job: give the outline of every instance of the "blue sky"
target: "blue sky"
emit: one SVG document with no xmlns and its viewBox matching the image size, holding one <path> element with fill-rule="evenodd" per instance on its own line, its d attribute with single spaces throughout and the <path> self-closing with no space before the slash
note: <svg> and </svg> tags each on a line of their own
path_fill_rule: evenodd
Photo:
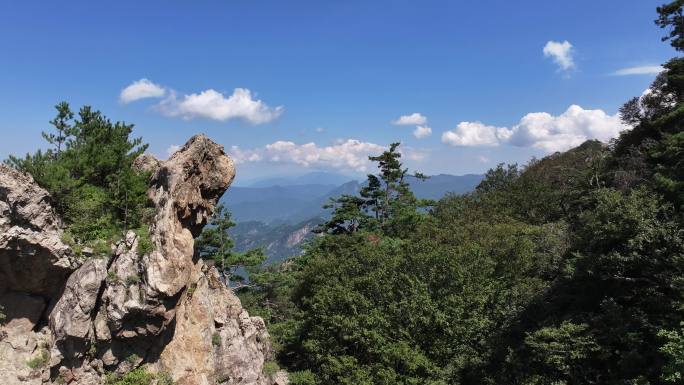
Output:
<svg viewBox="0 0 684 385">
<path fill-rule="evenodd" d="M 226 147 L 238 161 L 238 180 L 319 170 L 331 170 L 351 175 L 365 172 L 365 155 L 395 141 L 402 141 L 408 166 L 432 174 L 482 172 L 500 162 L 521 162 L 572 146 L 586 137 L 606 139 L 623 129 L 615 115 L 621 103 L 642 93 L 655 76 L 657 66 L 676 54 L 667 44 L 659 41 L 663 32 L 654 25 L 655 7 L 664 0 L 489 1 L 281 1 L 273 0 L 64 2 L 24 1 L 0 2 L 0 158 L 33 150 L 43 145 L 40 134 L 54 114 L 53 105 L 64 99 L 76 107 L 89 103 L 113 119 L 136 123 L 136 133 L 150 143 L 150 152 L 165 157 L 170 146 L 181 145 L 192 135 L 201 131 Z M 421 126 L 420 139 L 413 134 Z"/>
</svg>

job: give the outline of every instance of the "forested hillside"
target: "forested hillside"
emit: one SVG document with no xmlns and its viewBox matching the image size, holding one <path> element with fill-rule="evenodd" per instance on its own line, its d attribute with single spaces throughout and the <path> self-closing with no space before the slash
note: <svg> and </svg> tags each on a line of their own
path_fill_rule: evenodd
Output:
<svg viewBox="0 0 684 385">
<path fill-rule="evenodd" d="M 277 361 L 291 373 L 291 384 L 661 384 L 684 382 L 684 215 L 684 59 L 678 57 L 669 61 L 646 93 L 627 102 L 621 110 L 622 119 L 632 127 L 611 144 L 589 141 L 576 148 L 522 165 L 502 165 L 489 171 L 474 193 L 447 196 L 437 201 L 418 200 L 411 190 L 395 144 L 380 157 L 372 157 L 379 167 L 358 196 L 344 195 L 333 203 L 334 214 L 301 256 L 253 275 L 255 285 L 240 290 L 241 299 L 253 314 L 263 315 L 276 342 Z M 683 0 L 659 8 L 658 24 L 669 32 L 666 39 L 679 51 L 684 50 Z"/>
</svg>

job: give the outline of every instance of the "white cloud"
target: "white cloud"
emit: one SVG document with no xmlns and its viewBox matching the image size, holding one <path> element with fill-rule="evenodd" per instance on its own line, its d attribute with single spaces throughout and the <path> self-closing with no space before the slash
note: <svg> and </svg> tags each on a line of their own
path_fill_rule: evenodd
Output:
<svg viewBox="0 0 684 385">
<path fill-rule="evenodd" d="M 543 53 L 545 57 L 550 57 L 558 65 L 560 69 L 565 71 L 574 68 L 575 64 L 573 58 L 574 49 L 571 43 L 566 40 L 562 42 L 548 41 L 543 49 Z"/>
<path fill-rule="evenodd" d="M 430 156 L 431 150 L 423 148 L 422 149 L 410 147 L 406 147 L 398 149 L 403 158 L 418 162 L 425 160 Z"/>
<path fill-rule="evenodd" d="M 454 130 L 444 132 L 442 135 L 442 142 L 456 146 L 495 146 L 510 136 L 510 131 L 506 128 L 492 126 L 486 125 L 480 122 L 460 122 Z"/>
<path fill-rule="evenodd" d="M 548 152 L 563 151 L 578 145 L 589 139 L 596 139 L 606 142 L 613 138 L 618 136 L 620 132 L 628 127 L 621 122 L 618 114 L 610 115 L 599 109 L 593 110 L 586 110 L 577 105 L 572 105 L 560 115 L 556 116 L 543 112 L 530 113 L 524 116 L 516 125 L 511 128 L 489 126 L 478 122 L 461 122 L 454 130 L 444 132 L 442 136 L 442 142 L 456 146 L 474 146 L 508 144 L 521 147 L 531 147 L 541 149 Z"/>
<path fill-rule="evenodd" d="M 658 74 L 664 70 L 663 66 L 657 65 L 648 65 L 646 66 L 640 66 L 624 68 L 616 71 L 611 74 L 617 76 L 640 75 L 653 75 Z"/>
<path fill-rule="evenodd" d="M 174 153 L 181 149 L 181 146 L 177 145 L 171 145 L 166 149 L 167 157 L 171 157 Z"/>
<path fill-rule="evenodd" d="M 228 152 L 233 159 L 236 163 L 256 162 L 263 160 L 259 150 L 244 150 L 236 146 L 232 146 Z"/>
<path fill-rule="evenodd" d="M 297 144 L 291 141 L 278 141 L 256 149 L 242 149 L 236 146 L 230 147 L 229 154 L 237 163 L 255 162 L 262 161 L 297 164 L 305 167 L 328 168 L 361 172 L 366 171 L 371 163 L 368 159 L 368 155 L 377 155 L 384 151 L 385 147 L 376 144 L 353 139 L 343 140 L 328 146 L 319 146 L 312 142 L 301 144 Z"/>
<path fill-rule="evenodd" d="M 404 115 L 393 121 L 392 120 L 392 124 L 397 125 L 415 125 L 416 127 L 413 132 L 413 134 L 416 138 L 420 139 L 431 135 L 432 131 L 430 127 L 426 125 L 427 121 L 427 117 L 417 112 L 408 115 Z"/>
<path fill-rule="evenodd" d="M 202 118 L 223 121 L 234 119 L 241 119 L 253 124 L 268 123 L 278 118 L 284 111 L 283 106 L 271 107 L 262 101 L 255 98 L 249 89 L 241 88 L 235 88 L 232 94 L 227 96 L 213 89 L 209 89 L 196 93 L 180 96 L 175 90 L 157 85 L 146 79 L 141 79 L 126 87 L 121 93 L 120 98 L 123 103 L 127 103 L 146 98 L 164 98 L 155 105 L 155 109 L 168 116 L 181 117 L 185 119 Z"/>
<path fill-rule="evenodd" d="M 144 78 L 132 83 L 121 91 L 119 98 L 122 103 L 126 104 L 138 100 L 148 98 L 162 98 L 166 93 L 166 89 L 163 87 L 154 83 L 147 79 Z"/>
<path fill-rule="evenodd" d="M 178 98 L 175 92 L 157 105 L 161 112 L 169 116 L 180 116 L 186 119 L 190 119 L 198 117 L 221 121 L 226 121 L 232 119 L 242 119 L 252 124 L 268 123 L 278 118 L 283 113 L 283 107 L 279 106 L 274 108 L 267 105 L 262 101 L 253 99 L 251 91 L 243 88 L 236 88 L 231 96 L 227 97 L 220 92 L 210 89 Z"/>
<path fill-rule="evenodd" d="M 318 133 L 322 133 L 326 130 L 322 127 L 318 127 L 314 130 Z"/>
<path fill-rule="evenodd" d="M 401 116 L 396 120 L 392 121 L 392 124 L 397 125 L 423 125 L 427 122 L 427 118 L 421 114 L 416 112 L 409 115 L 405 115 Z"/>
<path fill-rule="evenodd" d="M 432 134 L 432 129 L 428 126 L 420 125 L 416 127 L 417 128 L 413 131 L 413 135 L 418 139 L 426 137 Z"/>
</svg>

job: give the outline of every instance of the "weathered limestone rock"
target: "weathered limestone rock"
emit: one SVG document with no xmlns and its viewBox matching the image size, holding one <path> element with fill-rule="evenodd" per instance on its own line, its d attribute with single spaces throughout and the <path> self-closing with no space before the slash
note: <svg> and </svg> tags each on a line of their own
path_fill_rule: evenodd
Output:
<svg viewBox="0 0 684 385">
<path fill-rule="evenodd" d="M 41 296 L 48 300 L 60 294 L 68 275 L 78 267 L 78 263 L 70 257 L 70 248 L 61 241 L 62 224 L 51 205 L 51 199 L 48 193 L 37 185 L 31 176 L 17 171 L 4 165 L 0 165 L 0 293 L 11 290 Z"/>
<path fill-rule="evenodd" d="M 167 161 L 160 161 L 149 155 L 138 157 L 133 166 L 150 174 L 150 188 L 148 194 L 156 213 L 149 226 L 149 240 L 153 245 L 151 252 L 140 252 L 138 246 L 145 236 L 129 231 L 116 247 L 109 259 L 92 258 L 79 262 L 72 259 L 70 248 L 61 241 L 62 225 L 51 206 L 49 194 L 34 183 L 31 177 L 0 165 L 0 305 L 5 304 L 8 321 L 0 329 L 0 377 L 8 384 L 42 384 L 57 380 L 72 385 L 102 385 L 106 372 L 124 373 L 144 364 L 152 371 L 168 372 L 179 385 L 269 385 L 286 381 L 286 377 L 269 378 L 262 373 L 263 365 L 270 355 L 269 337 L 262 319 L 248 315 L 242 308 L 239 299 L 220 281 L 217 270 L 194 258 L 194 240 L 208 220 L 215 205 L 234 178 L 235 172 L 232 160 L 224 153 L 223 148 L 202 135 L 197 135 Z M 30 368 L 26 361 L 39 356 L 40 365 Z"/>
<path fill-rule="evenodd" d="M 258 317 L 251 317 L 241 307 L 239 300 L 220 280 L 216 270 L 199 263 L 193 275 L 192 290 L 185 293 L 177 307 L 175 332 L 173 340 L 166 346 L 161 355 L 160 368 L 168 372 L 182 385 L 237 384 L 271 384 L 270 379 L 263 375 L 261 365 L 255 366 L 255 362 L 263 363 L 270 353 L 267 342 L 268 336 L 263 320 Z"/>
<path fill-rule="evenodd" d="M 50 336 L 47 327 L 40 332 L 27 331 L 22 327 L 16 327 L 5 325 L 1 329 L 0 344 L 0 382 L 4 385 L 42 385 L 49 358 L 49 352 Z M 33 360 L 31 366 L 28 363 Z"/>
<path fill-rule="evenodd" d="M 231 183 L 235 175 L 235 169 L 232 161 L 224 152 L 222 147 L 217 145 L 201 134 L 189 140 L 183 148 L 175 153 L 166 161 L 160 162 L 152 176 L 152 187 L 148 193 L 157 208 L 156 216 L 151 228 L 152 237 L 156 246 L 155 251 L 146 259 L 147 268 L 146 273 L 148 285 L 156 291 L 170 297 L 179 293 L 187 284 L 194 264 L 192 259 L 194 239 L 201 231 L 211 214 L 213 207 Z M 148 156 L 144 164 L 154 163 Z"/>
<path fill-rule="evenodd" d="M 92 318 L 101 288 L 106 277 L 107 261 L 103 259 L 89 259 L 74 273 L 68 279 L 65 291 L 55 306 L 50 316 L 50 328 L 54 337 L 56 348 L 54 356 L 61 357 L 65 356 L 71 359 L 84 357 L 90 342 L 94 337 Z"/>
<path fill-rule="evenodd" d="M 43 384 L 48 374 L 49 352 L 52 339 L 45 322 L 50 305 L 58 299 L 70 274 L 79 266 L 79 262 L 72 258 L 70 248 L 61 241 L 62 224 L 51 205 L 51 199 L 48 193 L 37 185 L 31 176 L 17 171 L 4 165 L 0 165 L 0 303 L 6 316 L 5 324 L 0 325 L 0 382 L 7 385 L 30 384 Z"/>
</svg>

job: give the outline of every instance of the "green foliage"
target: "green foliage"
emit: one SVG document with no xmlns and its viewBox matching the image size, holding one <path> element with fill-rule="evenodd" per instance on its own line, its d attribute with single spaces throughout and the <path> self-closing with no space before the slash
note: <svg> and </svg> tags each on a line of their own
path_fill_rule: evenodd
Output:
<svg viewBox="0 0 684 385">
<path fill-rule="evenodd" d="M 288 373 L 289 384 L 294 385 L 316 385 L 318 382 L 314 374 L 309 370 L 300 371 Z"/>
<path fill-rule="evenodd" d="M 545 383 L 558 382 L 560 378 L 564 383 L 584 383 L 583 373 L 588 361 L 601 349 L 592 336 L 587 335 L 588 324 L 575 324 L 566 321 L 557 327 L 545 327 L 528 334 L 524 341 L 524 351 L 530 356 L 526 357 L 534 367 L 534 371 L 540 373 L 533 376 L 536 382 L 543 378 Z"/>
<path fill-rule="evenodd" d="M 174 385 L 173 379 L 172 378 L 170 374 L 166 372 L 160 372 L 156 374 L 156 379 L 157 381 L 155 385 Z"/>
<path fill-rule="evenodd" d="M 221 345 L 221 337 L 219 333 L 218 332 L 214 332 L 212 335 L 212 345 L 216 347 L 222 346 Z"/>
<path fill-rule="evenodd" d="M 34 357 L 27 361 L 27 366 L 32 369 L 39 369 L 44 367 L 49 362 L 50 356 L 49 352 L 45 349 L 41 349 L 38 355 Z"/>
<path fill-rule="evenodd" d="M 120 377 L 117 377 L 114 373 L 109 373 L 106 377 L 105 385 L 173 385 L 173 381 L 168 373 L 162 372 L 157 374 L 151 373 L 143 366 L 141 366 L 131 371 Z"/>
<path fill-rule="evenodd" d="M 252 313 L 264 317 L 274 341 L 277 359 L 291 374 L 293 384 L 655 384 L 684 382 L 684 347 L 681 326 L 684 313 L 684 59 L 675 58 L 666 64 L 667 71 L 657 77 L 648 93 L 625 104 L 620 113 L 624 121 L 634 127 L 609 146 L 593 141 L 524 165 L 501 165 L 489 171 L 475 192 L 462 196 L 450 195 L 426 207 L 401 183 L 405 173 L 394 144 L 387 153 L 371 159 L 379 163 L 379 175 L 370 175 L 361 196 L 344 196 L 331 202 L 332 216 L 301 256 L 252 274 L 254 286 L 238 291 L 242 302 Z"/>
<path fill-rule="evenodd" d="M 4 323 L 6 319 L 6 315 L 4 313 L 4 308 L 1 304 L 0 307 L 0 325 L 4 324 Z"/>
<path fill-rule="evenodd" d="M 40 150 L 23 158 L 11 156 L 5 161 L 8 165 L 31 174 L 39 185 L 47 189 L 55 200 L 56 208 L 68 225 L 68 235 L 78 248 L 92 247 L 91 243 L 105 242 L 110 243 L 116 240 L 123 230 L 141 227 L 143 212 L 148 204 L 147 191 L 147 175 L 135 171 L 131 166 L 134 159 L 147 149 L 141 138 L 129 139 L 133 126 L 120 122 L 113 123 L 98 111 L 94 111 L 88 106 L 81 108 L 76 119 L 68 104 L 63 102 L 56 106 L 58 116 L 50 122 L 54 127 L 53 132 L 44 132 L 43 136 L 52 147 L 45 151 Z M 100 247 L 97 251 L 103 251 L 105 247 Z"/>
<path fill-rule="evenodd" d="M 231 214 L 221 203 L 215 207 L 211 220 L 196 240 L 195 247 L 195 252 L 200 258 L 212 260 L 222 276 L 226 285 L 230 285 L 232 281 L 237 282 L 241 282 L 245 279 L 235 272 L 242 266 L 246 268 L 260 265 L 266 260 L 266 256 L 261 249 L 253 249 L 246 252 L 240 253 L 233 250 L 234 243 L 228 231 L 236 225 L 231 218 Z"/>
<path fill-rule="evenodd" d="M 187 295 L 190 297 L 192 297 L 197 287 L 197 283 L 195 283 L 193 282 L 187 289 Z"/>
<path fill-rule="evenodd" d="M 656 8 L 659 15 L 655 22 L 658 26 L 664 29 L 669 28 L 670 30 L 667 36 L 662 38 L 663 41 L 669 41 L 673 47 L 680 51 L 684 50 L 684 16 L 682 12 L 682 8 L 684 5 L 684 0 L 676 0 Z"/>
<path fill-rule="evenodd" d="M 114 282 L 118 281 L 119 278 L 114 271 L 108 271 L 106 278 L 106 281 L 111 283 Z"/>
<path fill-rule="evenodd" d="M 279 365 L 276 362 L 272 361 L 266 361 L 263 366 L 263 372 L 266 376 L 270 377 L 274 377 L 280 369 Z"/>
<path fill-rule="evenodd" d="M 128 286 L 135 285 L 141 282 L 141 279 L 139 275 L 131 275 L 127 276 L 125 281 Z"/>
<path fill-rule="evenodd" d="M 89 345 L 87 353 L 90 357 L 96 357 L 97 351 L 97 341 L 95 338 L 91 338 L 90 342 L 89 340 Z"/>
<path fill-rule="evenodd" d="M 136 353 L 129 355 L 126 359 L 126 361 L 132 364 L 137 364 L 141 359 Z"/>
<path fill-rule="evenodd" d="M 663 369 L 662 379 L 667 382 L 680 384 L 684 381 L 684 334 L 681 329 L 684 329 L 684 323 L 681 323 L 678 330 L 662 330 L 658 332 L 658 336 L 665 341 L 660 350 L 667 358 L 667 362 Z"/>
<path fill-rule="evenodd" d="M 137 240 L 137 247 L 136 252 L 139 257 L 150 254 L 154 249 L 154 245 L 151 239 L 148 227 L 144 226 L 136 230 Z"/>
<path fill-rule="evenodd" d="M 370 160 L 378 163 L 378 175 L 371 174 L 367 176 L 367 185 L 361 189 L 359 196 L 344 195 L 336 199 L 332 199 L 325 207 L 333 210 L 331 219 L 319 227 L 315 232 L 333 234 L 349 234 L 358 231 L 382 231 L 389 235 L 398 235 L 410 231 L 423 217 L 417 209 L 428 207 L 433 202 L 418 200 L 410 189 L 407 180 L 408 170 L 404 168 L 400 161 L 401 155 L 397 150 L 399 143 L 392 143 L 387 151 L 378 156 L 369 156 Z M 415 177 L 423 180 L 427 178 L 423 175 L 416 172 Z"/>
</svg>

